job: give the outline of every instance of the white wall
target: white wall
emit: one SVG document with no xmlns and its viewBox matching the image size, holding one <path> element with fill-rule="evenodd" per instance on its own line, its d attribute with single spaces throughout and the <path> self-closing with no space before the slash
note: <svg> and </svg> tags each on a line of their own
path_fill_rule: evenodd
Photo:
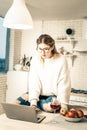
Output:
<svg viewBox="0 0 87 130">
<path fill-rule="evenodd" d="M 22 39 L 21 52 L 21 56 L 23 56 L 25 54 L 30 57 L 31 56 L 35 53 L 36 49 L 36 40 L 38 36 L 42 33 L 42 22 L 40 21 L 36 21 L 38 22 L 34 22 L 34 28 L 31 30 L 27 31 L 23 31 L 22 34 Z"/>
</svg>

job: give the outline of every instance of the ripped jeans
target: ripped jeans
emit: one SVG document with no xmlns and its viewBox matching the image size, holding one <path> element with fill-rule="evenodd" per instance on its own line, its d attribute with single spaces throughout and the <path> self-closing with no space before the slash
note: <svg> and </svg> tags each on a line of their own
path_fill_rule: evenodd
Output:
<svg viewBox="0 0 87 130">
<path fill-rule="evenodd" d="M 43 104 L 52 102 L 53 98 L 53 97 L 57 97 L 55 95 L 49 96 L 44 96 L 40 95 L 39 97 L 39 101 L 37 103 L 37 107 L 42 110 L 45 110 L 43 108 Z M 22 105 L 26 105 L 30 106 L 30 102 L 28 100 L 24 100 L 21 96 L 17 98 L 17 101 L 21 102 L 18 104 Z M 25 93 L 28 94 L 28 92 Z"/>
</svg>

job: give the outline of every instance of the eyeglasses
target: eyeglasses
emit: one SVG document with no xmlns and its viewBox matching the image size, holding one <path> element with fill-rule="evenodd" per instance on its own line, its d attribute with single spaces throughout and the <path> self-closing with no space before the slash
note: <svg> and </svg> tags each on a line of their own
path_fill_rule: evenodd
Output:
<svg viewBox="0 0 87 130">
<path fill-rule="evenodd" d="M 43 48 L 37 48 L 37 50 L 40 54 L 41 53 L 44 51 L 46 53 L 48 53 L 49 52 L 51 47 L 50 48 L 46 48 L 42 49 Z"/>
</svg>

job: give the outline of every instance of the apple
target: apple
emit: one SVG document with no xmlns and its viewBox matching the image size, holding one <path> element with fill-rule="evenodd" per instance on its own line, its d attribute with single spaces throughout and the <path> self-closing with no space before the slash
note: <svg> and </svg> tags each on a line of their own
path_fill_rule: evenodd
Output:
<svg viewBox="0 0 87 130">
<path fill-rule="evenodd" d="M 65 108 L 61 108 L 60 110 L 60 114 L 65 115 L 67 113 L 67 109 Z"/>
<path fill-rule="evenodd" d="M 76 109 L 75 108 L 71 108 L 70 111 L 76 111 Z"/>
<path fill-rule="evenodd" d="M 77 112 L 79 118 L 80 118 L 84 116 L 84 112 L 80 109 L 78 109 Z"/>
<path fill-rule="evenodd" d="M 65 117 L 68 117 L 69 119 L 69 113 L 67 113 L 66 112 Z"/>
<path fill-rule="evenodd" d="M 77 112 L 78 111 L 72 110 L 68 112 L 69 117 L 73 118 L 77 118 L 78 116 Z"/>
</svg>

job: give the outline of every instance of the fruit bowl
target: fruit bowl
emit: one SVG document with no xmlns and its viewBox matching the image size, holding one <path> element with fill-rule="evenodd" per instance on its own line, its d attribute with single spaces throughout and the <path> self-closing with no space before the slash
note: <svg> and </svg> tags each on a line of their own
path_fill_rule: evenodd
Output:
<svg viewBox="0 0 87 130">
<path fill-rule="evenodd" d="M 77 122 L 81 121 L 84 117 L 84 112 L 80 109 L 76 109 L 72 108 L 69 110 L 65 110 L 63 107 L 60 111 L 60 113 L 64 118 L 66 121 L 73 122 Z"/>
<path fill-rule="evenodd" d="M 66 121 L 73 122 L 80 122 L 83 118 L 84 117 L 78 118 L 72 118 L 63 116 Z"/>
</svg>

